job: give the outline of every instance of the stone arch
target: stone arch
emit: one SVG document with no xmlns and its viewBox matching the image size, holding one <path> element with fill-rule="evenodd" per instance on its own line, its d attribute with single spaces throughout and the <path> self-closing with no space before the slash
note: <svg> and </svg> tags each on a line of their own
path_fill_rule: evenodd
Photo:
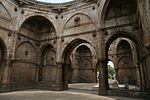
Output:
<svg viewBox="0 0 150 100">
<path fill-rule="evenodd" d="M 104 29 L 105 28 L 105 18 L 108 10 L 109 10 L 109 6 L 111 6 L 114 3 L 114 4 L 118 4 L 119 6 L 121 6 L 121 4 L 123 4 L 123 6 L 125 6 L 125 3 L 121 3 L 121 2 L 128 2 L 128 4 L 131 4 L 132 5 L 131 3 L 129 3 L 130 0 L 126 1 L 105 0 L 102 2 L 102 8 L 101 8 L 102 10 L 99 11 L 101 11 L 99 15 L 100 15 L 100 27 L 101 27 L 101 29 Z M 122 9 L 129 9 L 129 8 L 132 8 L 133 10 L 134 6 L 130 6 L 131 7 L 121 8 L 121 11 Z M 135 8 L 137 9 L 137 0 L 134 0 L 135 3 L 134 3 L 136 7 Z M 136 9 L 134 13 L 136 13 Z M 117 5 L 114 6 L 117 7 Z M 131 11 L 131 10 L 128 10 L 128 11 Z M 117 13 L 120 13 L 120 12 L 117 12 Z M 120 3 L 120 4 L 119 3 Z"/>
<path fill-rule="evenodd" d="M 117 44 L 117 51 L 123 49 L 127 49 L 125 50 L 130 49 L 131 49 L 130 43 L 126 40 L 122 40 L 118 42 L 120 43 Z"/>
<path fill-rule="evenodd" d="M 62 33 L 66 35 L 68 34 L 72 34 L 81 33 L 87 31 L 94 30 L 95 30 L 96 26 L 95 26 L 94 22 L 91 17 L 85 14 L 81 13 L 77 13 L 75 14 L 68 19 L 65 23 L 63 27 Z M 76 31 L 73 31 L 75 28 L 79 30 Z M 90 30 L 89 30 L 89 26 L 90 26 Z M 82 30 L 83 29 L 85 30 Z"/>
<path fill-rule="evenodd" d="M 27 43 L 31 45 L 34 49 L 35 50 L 36 50 L 35 46 L 30 42 L 29 41 L 26 41 L 22 42 L 19 44 L 18 45 L 16 48 L 17 51 L 17 47 L 18 48 L 25 43 Z"/>
<path fill-rule="evenodd" d="M 46 84 L 47 82 L 51 82 L 49 83 L 54 84 L 56 80 L 55 81 L 56 77 L 56 65 L 57 67 L 56 60 L 56 53 L 52 45 L 49 44 L 48 46 L 48 44 L 43 47 L 45 48 L 42 48 L 41 55 L 41 63 L 39 67 L 38 77 L 38 81 L 43 83 Z"/>
<path fill-rule="evenodd" d="M 77 73 L 77 71 L 79 72 L 73 76 L 77 76 L 75 75 L 79 76 L 75 78 L 79 80 L 76 82 L 80 83 L 84 82 L 89 83 L 89 82 L 91 83 L 96 81 L 96 64 L 94 67 L 94 60 L 96 59 L 93 59 L 93 56 L 91 51 L 90 48 L 85 45 L 81 45 L 83 44 L 79 45 L 79 46 L 75 48 L 75 55 L 73 55 L 79 59 L 78 61 L 79 65 L 77 67 L 78 70 L 76 70 Z"/>
<path fill-rule="evenodd" d="M 90 18 L 90 22 L 93 22 L 94 24 L 94 22 L 91 17 L 83 13 L 77 13 L 73 15 L 65 22 L 65 24 L 63 28 L 64 29 L 68 22 L 74 17 L 78 15 L 86 16 L 89 20 Z"/>
<path fill-rule="evenodd" d="M 62 66 L 63 73 L 62 78 L 64 89 L 67 89 L 68 87 L 68 76 L 67 78 L 68 74 L 67 76 L 69 64 L 71 52 L 79 45 L 83 43 L 87 43 L 91 44 L 87 41 L 82 39 L 77 38 L 77 39 L 72 40 L 65 48 L 62 55 L 63 61 L 63 68 Z"/>
<path fill-rule="evenodd" d="M 0 17 L 1 15 L 0 21 L 1 23 L 5 23 L 5 25 L 3 24 L 1 24 L 1 26 L 7 28 L 11 28 L 12 24 L 12 18 L 4 3 L 0 2 Z"/>
<path fill-rule="evenodd" d="M 139 50 L 140 48 L 141 44 L 140 41 L 135 34 L 132 33 L 125 30 L 121 30 L 123 31 L 118 31 L 114 33 L 112 33 L 112 34 L 106 41 L 106 47 L 108 50 L 108 46 L 116 39 L 120 37 L 128 38 L 129 39 L 133 41 L 136 45 Z M 141 51 L 139 51 L 139 52 L 140 52 Z"/>
<path fill-rule="evenodd" d="M 5 5 L 5 3 L 1 2 L 0 3 L 5 9 L 8 15 L 10 20 L 12 20 L 12 18 L 8 10 L 6 9 L 8 9 Z"/>
<path fill-rule="evenodd" d="M 54 27 L 55 30 L 57 26 L 54 24 L 54 22 L 53 18 L 50 17 L 50 18 L 47 16 L 43 14 L 37 13 L 33 13 L 31 14 L 30 14 L 26 16 L 21 18 L 19 24 L 18 29 L 20 29 L 24 22 L 28 19 L 35 16 L 40 16 L 46 19 L 50 22 L 51 22 Z"/>
<path fill-rule="evenodd" d="M 55 46 L 49 43 L 47 43 L 43 45 L 42 46 L 39 51 L 40 51 L 40 54 L 38 55 L 42 55 L 42 53 L 46 47 L 51 46 L 49 47 L 53 48 L 53 49 L 56 54 L 56 51 L 54 47 Z"/>
<path fill-rule="evenodd" d="M 95 56 L 96 58 L 97 55 L 94 47 L 91 45 L 87 43 L 82 43 L 81 46 L 84 46 L 88 47 L 91 52 L 91 54 Z"/>
<path fill-rule="evenodd" d="M 69 43 L 65 46 L 62 54 L 63 62 L 65 62 L 65 57 L 68 55 L 70 55 L 70 54 L 73 50 L 74 48 L 75 50 L 75 46 L 76 47 L 80 44 L 84 43 L 88 43 L 91 44 L 87 41 L 79 38 L 75 39 L 73 39 L 73 40 L 69 42 L 71 43 Z M 67 60 L 68 62 L 68 59 Z M 66 55 L 66 54 L 67 54 L 67 55 Z"/>
<path fill-rule="evenodd" d="M 134 43 L 137 50 L 138 56 L 137 57 L 140 62 L 141 57 L 141 53 L 142 51 L 141 50 L 142 44 L 138 38 L 133 34 L 129 32 L 123 30 L 121 31 L 117 31 L 117 32 L 112 34 L 106 41 L 105 50 L 106 54 L 106 58 L 108 56 L 107 52 L 109 49 L 110 44 L 115 40 L 118 38 L 126 38 L 130 40 Z"/>
<path fill-rule="evenodd" d="M 131 32 L 123 31 L 119 31 L 111 35 L 111 37 L 107 39 L 109 40 L 106 41 L 105 49 L 105 52 L 106 56 L 105 54 L 106 60 L 107 62 L 108 58 L 108 52 L 110 44 L 114 41 L 119 38 L 126 38 L 132 41 L 134 44 L 136 48 L 137 53 L 136 58 L 137 56 L 137 62 L 139 63 L 140 62 L 141 54 L 141 48 L 140 48 L 142 44 L 141 45 L 140 40 L 137 39 L 135 35 L 130 33 Z M 138 70 L 135 71 L 135 74 L 140 77 L 138 77 L 141 83 L 140 84 L 144 82 L 143 81 L 144 76 L 142 76 L 143 71 L 141 69 L 142 66 L 138 66 Z M 136 82 L 130 81 L 131 85 L 133 82 L 133 84 L 137 84 L 139 83 L 136 83 L 138 79 L 137 78 Z M 129 44 L 131 46 L 129 42 L 127 41 Z"/>
<path fill-rule="evenodd" d="M 44 40 L 48 38 L 56 38 L 56 30 L 53 23 L 48 19 L 46 17 L 38 15 L 34 16 L 31 16 L 26 19 L 22 24 L 20 27 L 19 32 L 20 33 L 26 36 L 30 36 L 30 38 L 35 38 L 35 40 L 39 39 L 40 40 Z"/>
<path fill-rule="evenodd" d="M 104 27 L 104 21 L 106 14 L 107 9 L 109 4 L 111 0 L 105 0 L 103 3 L 102 12 L 101 10 L 100 17 L 100 28 L 103 29 Z"/>
<path fill-rule="evenodd" d="M 18 56 L 20 58 L 19 56 L 24 56 L 19 54 L 18 54 L 20 52 L 19 50 L 23 48 L 26 48 L 27 49 L 27 51 L 24 51 L 24 53 L 22 52 L 22 54 L 26 55 L 27 54 L 28 55 L 29 52 L 28 51 L 32 51 L 32 53 L 34 54 L 33 56 L 34 56 L 34 63 L 36 61 L 35 59 L 36 59 L 37 55 L 36 54 L 37 51 L 36 50 L 33 44 L 31 42 L 28 41 L 25 41 L 21 43 L 16 47 L 16 52 L 15 52 L 15 59 L 18 59 Z M 26 45 L 27 47 L 24 47 Z M 30 47 L 28 48 L 28 47 Z M 28 53 L 27 52 L 28 52 Z M 24 58 L 24 57 L 23 57 Z M 32 58 L 33 59 L 33 58 Z"/>
<path fill-rule="evenodd" d="M 89 54 L 86 56 L 91 56 L 92 52 L 91 52 L 90 48 L 85 45 L 79 45 L 81 46 L 77 47 L 76 52 L 80 53 L 81 55 L 83 49 L 85 52 L 83 52 L 84 54 L 87 53 Z"/>
</svg>

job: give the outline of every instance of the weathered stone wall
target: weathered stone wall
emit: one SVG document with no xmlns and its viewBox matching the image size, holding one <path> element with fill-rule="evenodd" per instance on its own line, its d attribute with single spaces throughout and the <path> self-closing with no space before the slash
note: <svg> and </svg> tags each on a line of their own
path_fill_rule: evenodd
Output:
<svg viewBox="0 0 150 100">
<path fill-rule="evenodd" d="M 35 49 L 30 43 L 26 42 L 21 44 L 20 44 L 16 50 L 15 59 L 15 61 L 13 63 L 11 73 L 11 81 L 12 85 L 15 84 L 13 85 L 18 85 L 22 84 L 22 85 L 27 83 L 31 83 L 34 84 L 36 76 L 36 53 Z"/>
</svg>

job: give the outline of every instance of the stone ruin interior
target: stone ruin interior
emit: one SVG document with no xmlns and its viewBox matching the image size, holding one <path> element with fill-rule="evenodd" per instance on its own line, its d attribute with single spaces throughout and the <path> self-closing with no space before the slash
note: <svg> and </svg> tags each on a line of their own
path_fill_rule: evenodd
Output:
<svg viewBox="0 0 150 100">
<path fill-rule="evenodd" d="M 0 92 L 4 92 L 28 89 L 42 89 L 55 90 L 59 91 L 69 89 L 69 84 L 82 83 L 95 83 L 98 85 L 94 87 L 99 95 L 103 95 L 117 93 L 121 94 L 121 90 L 128 92 L 139 92 L 139 95 L 144 95 L 141 93 L 150 93 L 150 20 L 150 4 L 149 0 L 74 0 L 64 3 L 47 3 L 34 0 L 0 0 Z M 111 71 L 113 73 L 110 78 Z M 110 70 L 108 66 L 111 66 Z"/>
</svg>

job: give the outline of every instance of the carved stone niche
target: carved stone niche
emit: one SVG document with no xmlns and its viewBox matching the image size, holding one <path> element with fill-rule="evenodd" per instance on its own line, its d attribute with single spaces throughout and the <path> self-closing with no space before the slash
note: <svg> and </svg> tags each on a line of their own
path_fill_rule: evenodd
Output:
<svg viewBox="0 0 150 100">
<path fill-rule="evenodd" d="M 74 20 L 75 24 L 75 28 L 76 27 L 80 25 L 80 17 L 76 17 Z"/>
</svg>

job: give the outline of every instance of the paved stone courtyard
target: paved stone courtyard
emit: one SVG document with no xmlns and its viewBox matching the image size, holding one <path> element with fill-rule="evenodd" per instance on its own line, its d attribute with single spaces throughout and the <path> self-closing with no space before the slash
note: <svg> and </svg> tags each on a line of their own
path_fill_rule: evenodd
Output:
<svg viewBox="0 0 150 100">
<path fill-rule="evenodd" d="M 92 90 L 92 87 L 97 84 L 95 83 L 90 84 L 86 83 L 81 83 L 83 84 L 70 84 L 69 87 L 71 89 L 64 91 L 55 91 L 39 90 L 35 89 L 19 91 L 5 93 L 1 93 L 0 96 L 0 100 L 146 100 L 144 99 L 133 98 L 119 97 L 113 97 L 115 96 L 111 97 L 109 96 L 107 97 L 95 95 Z"/>
<path fill-rule="evenodd" d="M 55 91 L 50 91 L 34 90 L 27 90 L 25 91 L 21 91 L 6 93 L 1 93 L 0 96 L 0 100 L 145 100 L 143 99 L 128 98 L 120 97 L 107 97 L 95 95 L 86 93 L 82 93 L 72 92 L 68 90 L 68 91 L 57 92 Z"/>
</svg>

